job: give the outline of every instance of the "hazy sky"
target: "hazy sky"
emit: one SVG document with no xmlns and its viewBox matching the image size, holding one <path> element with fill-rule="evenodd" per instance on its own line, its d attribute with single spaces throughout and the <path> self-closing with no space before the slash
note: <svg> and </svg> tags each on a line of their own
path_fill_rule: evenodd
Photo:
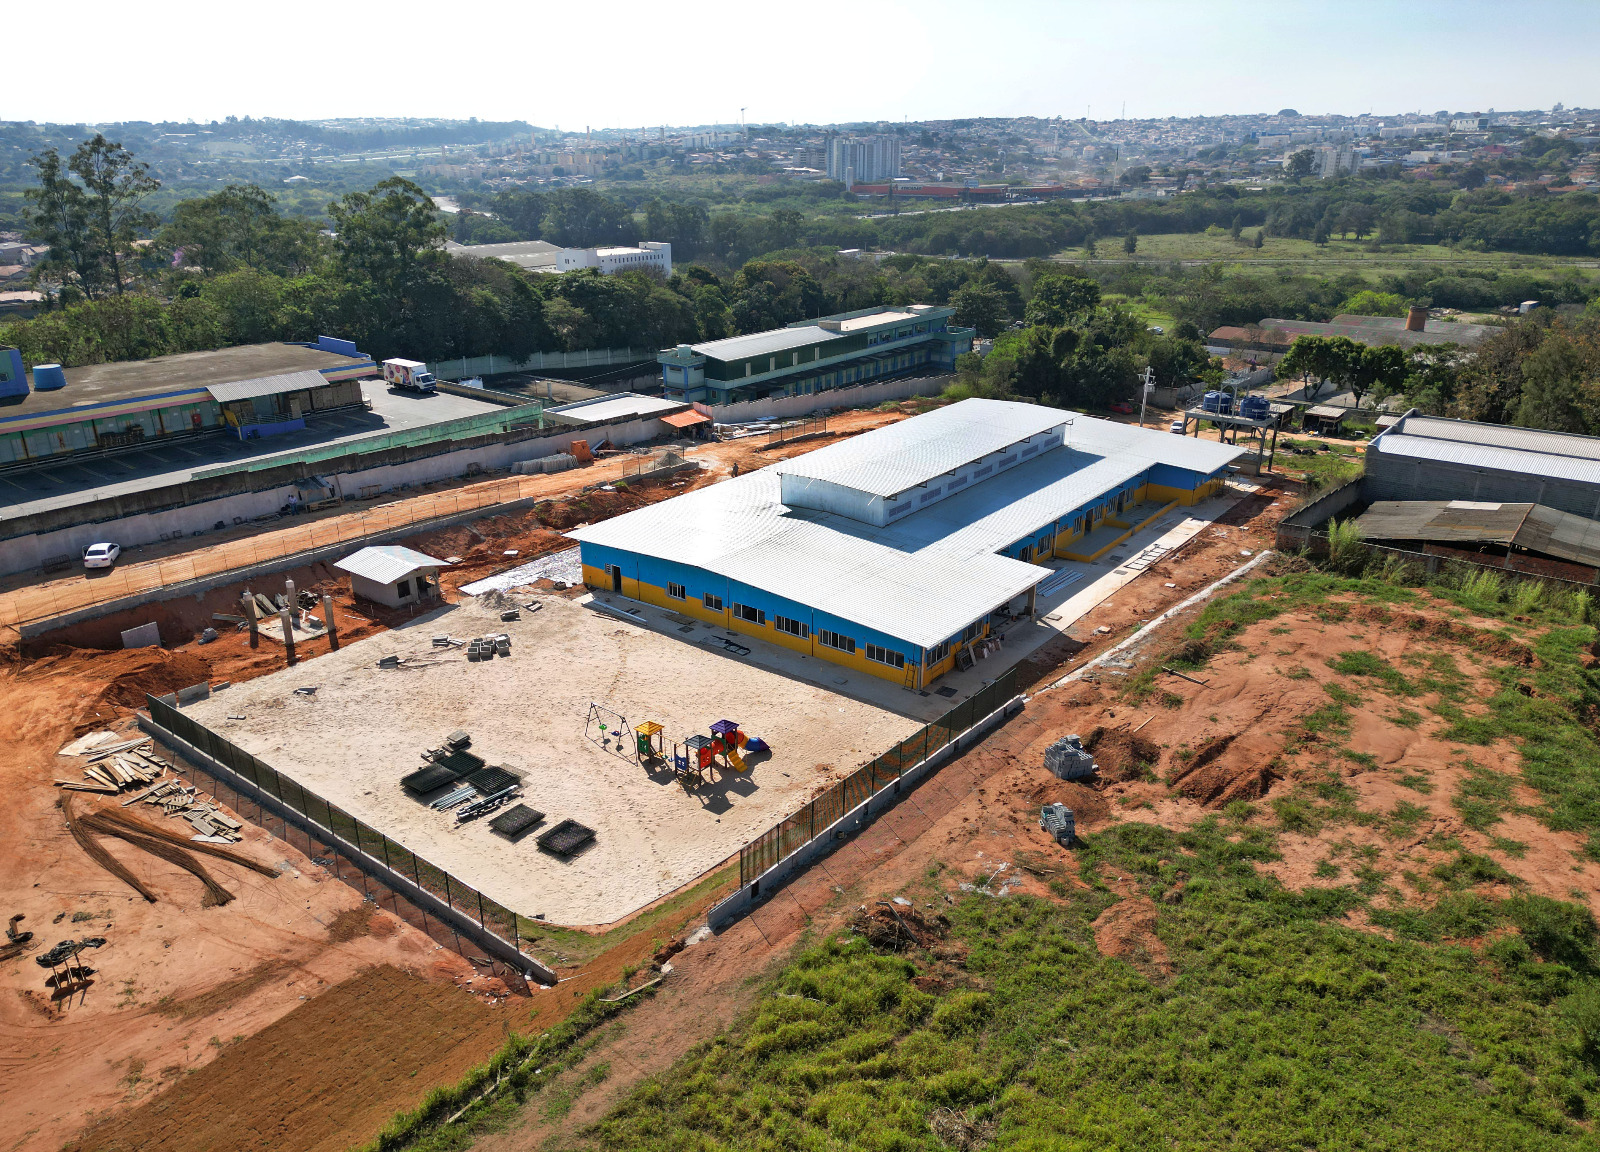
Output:
<svg viewBox="0 0 1600 1152">
<path fill-rule="evenodd" d="M 268 116 L 477 116 L 572 129 L 737 121 L 743 105 L 751 122 L 816 122 L 1026 115 L 1115 118 L 1125 103 L 1129 117 L 1272 111 L 1289 105 L 1303 112 L 1466 111 L 1600 105 L 1600 0 L 933 0 L 803 0 L 791 3 L 678 0 L 480 0 L 460 5 L 389 0 L 280 0 L 268 5 L 166 0 L 80 0 L 69 5 L 11 4 L 0 23 L 13 62 L 0 119 L 80 122 Z"/>
</svg>

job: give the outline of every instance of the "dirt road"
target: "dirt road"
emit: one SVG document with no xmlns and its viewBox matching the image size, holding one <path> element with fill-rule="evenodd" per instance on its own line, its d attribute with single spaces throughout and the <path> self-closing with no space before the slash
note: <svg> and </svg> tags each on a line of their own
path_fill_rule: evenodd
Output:
<svg viewBox="0 0 1600 1152">
<path fill-rule="evenodd" d="M 135 549 L 114 570 L 87 572 L 0 592 L 0 627 L 11 627 L 124 597 L 262 563 L 318 548 L 480 508 L 491 514 L 493 506 L 526 499 L 562 496 L 637 473 L 640 458 L 632 453 L 598 459 L 593 465 L 547 476 L 513 476 L 462 485 L 450 481 L 446 490 L 429 492 L 338 514 L 273 522 L 277 527 L 142 563 Z M 903 413 L 847 412 L 828 419 L 829 437 L 803 441 L 775 451 L 766 451 L 766 437 L 706 444 L 689 450 L 689 458 L 707 463 L 711 476 L 721 478 L 737 463 L 746 470 L 829 441 L 903 418 Z M 249 532 L 248 526 L 224 530 L 225 534 Z"/>
</svg>

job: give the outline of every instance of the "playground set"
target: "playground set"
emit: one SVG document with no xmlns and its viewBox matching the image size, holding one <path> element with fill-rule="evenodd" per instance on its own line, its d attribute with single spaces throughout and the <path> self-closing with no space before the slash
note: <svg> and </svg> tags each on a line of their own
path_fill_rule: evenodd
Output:
<svg viewBox="0 0 1600 1152">
<path fill-rule="evenodd" d="M 585 725 L 585 736 L 608 752 L 646 765 L 657 764 L 668 766 L 680 784 L 703 784 L 712 771 L 741 773 L 749 771 L 748 755 L 770 752 L 770 747 L 761 737 L 749 736 L 740 730 L 737 720 L 719 719 L 710 725 L 709 734 L 690 734 L 681 745 L 674 740 L 669 757 L 665 729 L 660 723 L 647 720 L 634 727 L 619 713 L 605 705 L 591 701 Z"/>
</svg>

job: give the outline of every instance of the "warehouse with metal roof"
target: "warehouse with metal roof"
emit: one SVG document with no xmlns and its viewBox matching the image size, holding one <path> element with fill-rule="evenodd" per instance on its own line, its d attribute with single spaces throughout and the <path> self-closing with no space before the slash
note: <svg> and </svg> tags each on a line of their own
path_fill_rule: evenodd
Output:
<svg viewBox="0 0 1600 1152">
<path fill-rule="evenodd" d="M 912 305 L 903 307 L 883 306 L 792 323 L 787 327 L 667 349 L 659 354 L 665 395 L 673 400 L 718 404 L 783 395 L 810 394 L 922 370 L 951 371 L 958 355 L 970 351 L 975 330 L 950 324 L 955 310 L 948 306 Z"/>
<path fill-rule="evenodd" d="M 1244 450 L 1023 403 L 972 399 L 884 427 L 790 460 L 568 533 L 580 542 L 585 583 L 918 689 L 971 658 L 971 649 L 1008 620 L 1033 613 L 1038 585 L 1053 573 L 1044 560 L 1091 562 L 1176 504 L 1194 504 L 1219 490 L 1228 464 Z"/>
<path fill-rule="evenodd" d="M 1372 501 L 1457 500 L 1504 503 L 1531 503 L 1600 521 L 1600 439 L 1579 435 L 1424 416 L 1413 410 L 1372 440 L 1365 457 L 1365 497 Z"/>
</svg>

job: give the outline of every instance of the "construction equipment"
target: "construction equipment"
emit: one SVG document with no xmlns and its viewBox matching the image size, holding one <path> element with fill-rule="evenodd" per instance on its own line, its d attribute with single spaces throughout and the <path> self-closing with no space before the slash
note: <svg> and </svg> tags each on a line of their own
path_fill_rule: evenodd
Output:
<svg viewBox="0 0 1600 1152">
<path fill-rule="evenodd" d="M 520 788 L 520 780 L 501 790 L 464 805 L 456 814 L 457 824 L 465 823 L 494 811 L 516 796 Z"/>
</svg>

